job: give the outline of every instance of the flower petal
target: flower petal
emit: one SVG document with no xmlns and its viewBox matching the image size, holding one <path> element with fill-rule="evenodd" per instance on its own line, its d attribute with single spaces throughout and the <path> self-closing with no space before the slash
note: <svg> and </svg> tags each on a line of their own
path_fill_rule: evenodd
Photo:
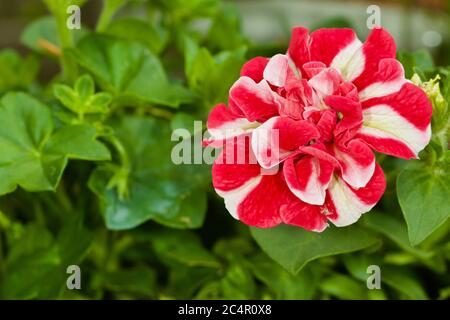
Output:
<svg viewBox="0 0 450 320">
<path fill-rule="evenodd" d="M 364 66 L 363 70 L 359 76 L 352 81 L 360 90 L 375 82 L 377 79 L 377 72 L 379 69 L 379 63 L 384 59 L 395 59 L 396 51 L 396 45 L 394 40 L 388 32 L 381 28 L 374 28 L 367 38 L 361 49 L 359 54 L 362 54 L 364 58 Z"/>
<path fill-rule="evenodd" d="M 308 83 L 316 92 L 322 98 L 334 94 L 338 89 L 342 79 L 339 73 L 334 69 L 330 68 L 326 68 L 313 77 L 309 81 L 308 79 Z"/>
<path fill-rule="evenodd" d="M 335 157 L 338 159 L 342 172 L 342 178 L 350 185 L 355 188 L 365 187 L 373 175 L 375 168 L 375 156 L 367 144 L 360 140 L 355 139 L 350 141 L 346 146 L 334 146 Z"/>
<path fill-rule="evenodd" d="M 298 77 L 298 71 L 294 69 L 293 62 L 291 63 L 287 55 L 277 54 L 270 59 L 264 71 L 263 76 L 266 81 L 271 84 L 278 87 L 283 87 L 287 83 L 291 81 L 295 81 Z"/>
<path fill-rule="evenodd" d="M 327 194 L 326 203 L 326 207 L 329 213 L 327 218 L 339 227 L 351 225 L 358 220 L 362 214 L 371 210 L 379 200 L 383 194 L 386 186 L 386 181 L 381 167 L 377 164 L 373 175 L 371 179 L 365 187 L 356 190 L 350 186 L 343 180 L 339 177 L 334 177 L 331 182 Z"/>
<path fill-rule="evenodd" d="M 407 81 L 404 76 L 404 71 L 403 67 L 400 62 L 394 59 L 384 59 L 380 61 L 378 66 L 378 70 L 370 79 L 371 83 L 367 83 L 367 86 L 360 91 L 359 94 L 360 100 L 363 101 L 373 98 L 378 97 L 385 96 L 399 91 L 401 88 Z M 369 80 L 369 77 L 365 78 Z"/>
<path fill-rule="evenodd" d="M 368 143 L 374 150 L 384 153 L 406 159 L 413 158 L 417 158 L 419 152 L 428 144 L 431 137 L 431 131 L 430 122 L 432 110 L 431 104 L 425 93 L 418 87 L 409 83 L 405 83 L 399 92 L 386 96 L 371 99 L 362 103 L 363 113 L 363 123 L 362 127 L 359 131 L 358 136 Z"/>
<path fill-rule="evenodd" d="M 356 132 L 361 126 L 363 118 L 362 117 L 362 112 L 360 103 L 349 98 L 341 96 L 329 96 L 324 99 L 326 104 L 336 111 L 339 112 L 342 118 L 338 123 L 334 131 L 335 138 L 341 143 L 346 143 L 349 139 L 353 137 Z"/>
<path fill-rule="evenodd" d="M 323 28 L 315 31 L 310 34 L 310 51 L 311 57 L 310 61 L 319 61 L 323 63 L 329 67 L 333 60 L 337 55 L 341 53 L 342 50 L 346 48 L 354 42 L 357 38 L 355 33 L 352 29 L 348 28 Z"/>
<path fill-rule="evenodd" d="M 302 71 L 302 76 L 304 73 L 302 67 L 305 63 L 310 61 L 309 42 L 310 37 L 308 33 L 309 33 L 308 29 L 301 27 L 295 27 L 292 31 L 290 42 L 288 50 L 288 54 L 297 67 L 298 69 Z"/>
<path fill-rule="evenodd" d="M 249 133 L 260 124 L 257 122 L 250 122 L 245 117 L 237 115 L 227 108 L 225 104 L 217 104 L 211 111 L 208 117 L 207 124 L 208 131 L 212 137 L 207 140 L 208 145 L 217 146 L 217 147 L 221 146 L 225 140 L 244 134 Z"/>
<path fill-rule="evenodd" d="M 314 125 L 307 121 L 303 120 L 297 121 L 287 117 L 273 117 L 255 130 L 252 135 L 252 148 L 259 163 L 265 169 L 271 168 L 283 161 L 291 152 L 308 143 L 314 139 L 318 139 L 320 134 Z"/>
<path fill-rule="evenodd" d="M 334 170 L 334 166 L 329 162 L 307 155 L 296 161 L 293 157 L 289 158 L 284 162 L 283 171 L 288 187 L 298 198 L 307 203 L 315 205 L 323 205 L 325 200 L 326 192 Z"/>
<path fill-rule="evenodd" d="M 245 141 L 236 138 L 234 141 L 226 145 L 214 164 L 212 173 L 213 177 L 213 184 L 216 191 L 224 199 L 226 207 L 232 216 L 248 225 L 263 228 L 273 227 L 282 222 L 299 226 L 308 230 L 321 231 L 327 226 L 327 218 L 321 214 L 319 209 L 302 202 L 289 191 L 281 171 L 273 175 L 263 175 L 260 166 L 253 163 L 254 158 L 248 145 Z M 244 152 L 246 161 L 238 163 L 237 158 Z"/>
<path fill-rule="evenodd" d="M 259 82 L 263 79 L 263 73 L 265 68 L 269 61 L 269 59 L 265 57 L 256 57 L 246 62 L 242 67 L 240 73 L 241 76 L 245 76 L 250 78 L 254 80 L 254 81 L 258 83 Z"/>
<path fill-rule="evenodd" d="M 262 122 L 277 114 L 278 112 L 279 103 L 276 99 L 275 93 L 271 89 L 267 82 L 263 80 L 262 82 L 257 83 L 251 78 L 245 76 L 237 80 L 230 90 L 229 101 L 231 110 L 237 114 L 242 114 L 251 122 L 257 121 Z"/>
</svg>

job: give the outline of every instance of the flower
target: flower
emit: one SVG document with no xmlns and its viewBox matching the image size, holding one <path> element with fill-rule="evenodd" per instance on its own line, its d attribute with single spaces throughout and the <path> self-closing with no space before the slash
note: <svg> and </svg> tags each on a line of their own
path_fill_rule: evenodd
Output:
<svg viewBox="0 0 450 320">
<path fill-rule="evenodd" d="M 229 90 L 229 106 L 221 104 L 214 107 L 209 116 L 207 125 L 211 138 L 206 142 L 213 146 L 225 146 L 212 167 L 213 184 L 217 193 L 224 198 L 226 207 L 233 217 L 248 225 L 264 228 L 273 227 L 281 223 L 298 226 L 308 230 L 322 232 L 328 225 L 328 221 L 339 227 L 352 224 L 379 201 L 386 187 L 385 177 L 371 150 L 406 159 L 417 158 L 419 152 L 428 144 L 431 134 L 430 123 L 432 108 L 429 100 L 424 92 L 405 78 L 403 67 L 395 58 L 396 46 L 392 37 L 382 28 L 373 29 L 363 44 L 351 29 L 320 29 L 309 34 L 307 28 L 293 28 L 290 44 L 286 54 L 277 54 L 271 58 L 255 57 L 243 65 L 240 77 Z"/>
</svg>

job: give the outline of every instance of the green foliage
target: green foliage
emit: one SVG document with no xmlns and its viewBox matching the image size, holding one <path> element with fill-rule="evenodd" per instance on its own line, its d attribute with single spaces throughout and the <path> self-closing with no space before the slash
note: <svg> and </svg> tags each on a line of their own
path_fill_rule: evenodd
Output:
<svg viewBox="0 0 450 320">
<path fill-rule="evenodd" d="M 203 151 L 200 145 L 203 129 L 193 125 L 195 120 L 204 121 L 214 104 L 227 102 L 229 89 L 238 77 L 243 63 L 253 56 L 285 51 L 288 42 L 259 45 L 246 38 L 241 29 L 242 21 L 235 6 L 215 0 L 164 0 L 152 1 L 104 0 L 95 29 L 84 26 L 78 31 L 66 28 L 67 5 L 84 5 L 84 0 L 43 0 L 49 10 L 24 28 L 20 41 L 29 51 L 23 56 L 8 48 L 0 53 L 0 298 L 7 299 L 439 299 L 449 299 L 450 281 L 447 269 L 450 260 L 449 179 L 450 67 L 436 67 L 429 51 L 400 52 L 398 56 L 404 66 L 407 77 L 423 88 L 433 104 L 432 141 L 416 160 L 409 162 L 382 156 L 377 157 L 386 174 L 388 187 L 380 203 L 353 226 L 342 228 L 331 227 L 320 234 L 285 225 L 270 229 L 249 228 L 228 216 L 222 199 L 211 192 L 211 165 L 190 163 L 173 164 L 172 156 L 186 156 L 194 162 Z M 80 265 L 82 290 L 69 290 L 66 285 L 69 265 Z M 319 22 L 307 27 L 352 27 L 354 22 L 338 17 Z M 381 269 L 381 289 L 369 290 L 367 284 L 371 264 Z M 56 75 L 45 68 L 38 77 L 39 67 L 56 64 L 61 68 Z"/>
</svg>

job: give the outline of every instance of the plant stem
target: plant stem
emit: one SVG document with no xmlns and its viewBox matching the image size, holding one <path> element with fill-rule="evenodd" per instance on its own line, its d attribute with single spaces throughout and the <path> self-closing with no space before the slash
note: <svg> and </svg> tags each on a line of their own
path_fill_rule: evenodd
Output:
<svg viewBox="0 0 450 320">
<path fill-rule="evenodd" d="M 57 28 L 60 42 L 61 46 L 61 52 L 60 59 L 63 71 L 63 75 L 65 80 L 73 84 L 77 76 L 77 66 L 75 62 L 67 56 L 64 50 L 68 49 L 73 48 L 74 44 L 72 34 L 70 30 L 66 24 L 66 17 L 61 14 L 57 14 L 56 18 L 57 22 Z"/>
</svg>

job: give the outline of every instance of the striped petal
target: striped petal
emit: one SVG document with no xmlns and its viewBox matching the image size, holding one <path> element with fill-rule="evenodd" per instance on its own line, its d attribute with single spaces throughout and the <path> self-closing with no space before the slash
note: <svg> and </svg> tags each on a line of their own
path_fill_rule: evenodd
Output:
<svg viewBox="0 0 450 320">
<path fill-rule="evenodd" d="M 381 167 L 377 164 L 373 175 L 371 179 L 365 187 L 356 190 L 349 185 L 340 177 L 333 177 L 327 192 L 327 196 L 325 205 L 328 211 L 328 218 L 334 224 L 339 227 L 347 226 L 356 222 L 362 214 L 371 210 L 380 199 L 386 187 L 386 181 Z"/>
<path fill-rule="evenodd" d="M 327 227 L 327 220 L 317 207 L 310 206 L 302 202 L 290 192 L 284 180 L 283 174 L 279 172 L 274 175 L 262 175 L 260 166 L 253 163 L 254 158 L 248 145 L 240 139 L 231 143 L 227 144 L 213 165 L 213 185 L 218 195 L 224 198 L 226 208 L 233 217 L 248 225 L 263 228 L 274 227 L 282 222 L 302 227 L 308 230 L 321 231 Z M 230 162 L 229 159 L 238 158 L 240 153 L 245 153 L 246 162 L 237 164 L 236 160 Z"/>
<path fill-rule="evenodd" d="M 373 76 L 371 80 L 374 81 L 370 84 L 369 84 L 363 89 L 359 93 L 360 101 L 364 101 L 372 98 L 385 96 L 399 91 L 403 85 L 407 82 L 404 75 L 404 71 L 403 67 L 400 62 L 394 59 L 384 59 L 380 61 L 378 66 L 378 70 Z"/>
<path fill-rule="evenodd" d="M 311 34 L 311 42 L 310 47 L 311 61 L 319 61 L 339 71 L 344 80 L 350 81 L 360 75 L 363 70 L 364 64 L 364 58 L 361 51 L 362 44 L 352 29 L 335 29 L 331 28 L 329 29 L 320 29 L 312 33 Z"/>
<path fill-rule="evenodd" d="M 312 60 L 310 58 L 309 45 L 310 37 L 308 33 L 308 29 L 301 27 L 295 27 L 292 31 L 290 42 L 288 50 L 288 54 L 297 67 L 302 73 L 304 76 L 304 71 L 302 68 L 303 65 L 308 62 Z"/>
<path fill-rule="evenodd" d="M 263 76 L 266 81 L 271 84 L 278 87 L 283 87 L 288 83 L 296 80 L 299 78 L 298 73 L 294 64 L 290 60 L 287 55 L 277 54 L 270 59 L 264 71 Z"/>
<path fill-rule="evenodd" d="M 342 178 L 350 185 L 355 188 L 360 188 L 366 186 L 366 185 L 372 177 L 375 169 L 375 156 L 367 144 L 360 140 L 356 139 L 357 140 L 352 140 L 345 146 L 335 146 L 334 149 L 335 156 L 338 160 L 342 171 Z"/>
<path fill-rule="evenodd" d="M 242 114 L 251 122 L 257 121 L 261 122 L 266 120 L 278 113 L 279 103 L 275 94 L 271 89 L 268 83 L 264 80 L 258 83 L 257 83 L 251 78 L 245 76 L 236 81 L 230 90 L 229 97 L 229 103 L 232 111 L 237 114 Z"/>
<path fill-rule="evenodd" d="M 311 141 L 319 138 L 320 134 L 316 127 L 308 121 L 302 120 L 297 121 L 287 117 L 273 117 L 255 130 L 252 135 L 252 148 L 260 165 L 267 169 L 275 166 L 285 159 L 294 151 L 300 147 L 307 144 Z"/>
<path fill-rule="evenodd" d="M 321 160 L 309 155 L 301 157 L 297 162 L 293 157 L 289 158 L 284 162 L 283 171 L 287 184 L 292 193 L 304 202 L 315 205 L 323 205 L 325 200 L 326 192 L 331 179 L 334 168 L 333 164 L 327 161 Z"/>
<path fill-rule="evenodd" d="M 245 117 L 237 115 L 223 104 L 217 104 L 211 111 L 208 117 L 207 124 L 208 131 L 211 136 L 206 142 L 206 144 L 216 147 L 221 147 L 225 141 L 239 135 L 251 133 L 252 130 L 260 125 L 258 122 L 250 122 Z"/>
<path fill-rule="evenodd" d="M 431 136 L 431 129 L 430 124 L 432 109 L 431 104 L 425 93 L 418 87 L 409 83 L 407 83 L 402 86 L 401 90 L 393 94 L 368 100 L 362 103 L 363 126 L 359 131 L 358 136 L 368 143 L 376 151 L 406 159 L 418 157 L 418 153 L 429 143 Z"/>
<path fill-rule="evenodd" d="M 396 45 L 394 40 L 388 32 L 381 28 L 376 28 L 372 30 L 359 52 L 363 57 L 364 61 L 363 70 L 357 78 L 353 80 L 353 83 L 361 90 L 371 84 L 377 82 L 379 76 L 378 72 L 380 62 L 384 59 L 395 59 L 396 53 Z"/>
</svg>

